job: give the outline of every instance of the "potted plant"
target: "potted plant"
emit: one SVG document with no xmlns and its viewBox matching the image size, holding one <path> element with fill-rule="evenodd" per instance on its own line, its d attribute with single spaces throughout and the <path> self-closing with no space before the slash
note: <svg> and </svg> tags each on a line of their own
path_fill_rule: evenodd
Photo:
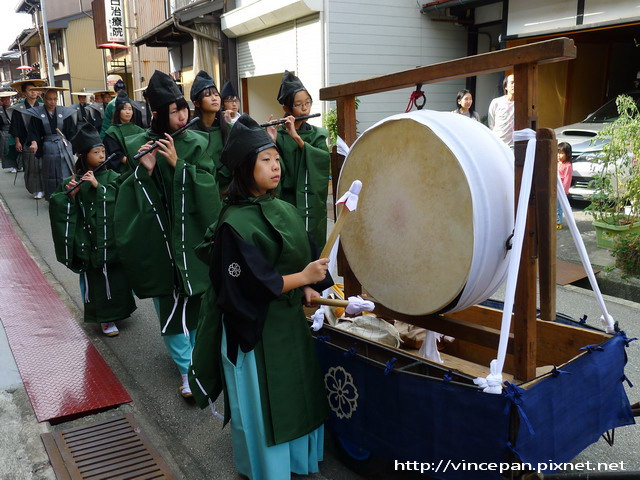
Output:
<svg viewBox="0 0 640 480">
<path fill-rule="evenodd" d="M 594 189 L 590 206 L 586 209 L 593 217 L 593 224 L 596 229 L 597 246 L 603 248 L 613 248 L 615 236 L 640 230 L 640 221 L 638 217 L 640 204 L 640 113 L 634 100 L 629 95 L 619 95 L 616 100 L 619 118 L 607 125 L 592 139 L 592 143 L 604 141 L 602 150 L 593 156 L 593 165 L 594 176 L 590 186 Z"/>
</svg>

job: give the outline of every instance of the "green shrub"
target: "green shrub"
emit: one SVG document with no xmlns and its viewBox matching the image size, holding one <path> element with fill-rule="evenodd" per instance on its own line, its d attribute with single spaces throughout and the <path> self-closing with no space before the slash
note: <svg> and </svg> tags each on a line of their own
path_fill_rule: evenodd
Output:
<svg viewBox="0 0 640 480">
<path fill-rule="evenodd" d="M 633 233 L 629 234 L 616 236 L 614 246 L 611 250 L 611 254 L 614 256 L 617 268 L 621 269 L 625 274 L 636 277 L 640 277 L 640 233 Z"/>
</svg>

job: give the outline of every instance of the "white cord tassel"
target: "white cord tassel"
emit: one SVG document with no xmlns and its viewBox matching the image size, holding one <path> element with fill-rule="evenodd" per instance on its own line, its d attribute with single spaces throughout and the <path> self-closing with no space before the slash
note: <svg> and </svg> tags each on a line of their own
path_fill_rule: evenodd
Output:
<svg viewBox="0 0 640 480">
<path fill-rule="evenodd" d="M 214 417 L 220 420 L 224 421 L 224 416 L 218 412 L 215 403 L 209 397 L 208 399 L 209 405 L 212 413 Z"/>
<path fill-rule="evenodd" d="M 106 262 L 103 266 L 103 275 L 105 279 L 105 283 L 106 293 L 107 299 L 110 300 L 112 299 L 111 295 L 109 279 L 108 278 L 108 274 Z"/>
<path fill-rule="evenodd" d="M 83 271 L 84 279 L 84 303 L 90 303 L 89 292 L 89 284 L 87 275 L 86 270 L 84 273 Z"/>
<path fill-rule="evenodd" d="M 212 413 L 214 417 L 220 419 L 220 420 L 224 420 L 224 416 L 220 414 L 217 410 L 215 403 L 211 399 L 208 393 L 207 393 L 198 379 L 195 374 L 195 372 L 192 368 L 193 379 L 194 377 L 195 381 L 203 395 L 207 397 L 210 408 Z"/>
<path fill-rule="evenodd" d="M 173 308 L 162 330 L 163 335 L 164 334 L 176 310 L 179 299 L 179 297 L 176 293 L 175 291 L 173 292 L 174 302 Z"/>
<path fill-rule="evenodd" d="M 185 337 L 189 338 L 190 337 L 186 321 L 186 313 L 187 305 L 189 298 L 190 297 L 184 297 L 184 300 L 182 312 L 182 322 L 183 332 L 185 336 Z"/>
</svg>

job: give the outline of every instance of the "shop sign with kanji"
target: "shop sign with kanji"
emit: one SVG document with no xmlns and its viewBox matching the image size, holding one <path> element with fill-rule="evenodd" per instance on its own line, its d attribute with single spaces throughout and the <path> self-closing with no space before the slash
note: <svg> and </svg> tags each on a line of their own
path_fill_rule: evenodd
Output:
<svg viewBox="0 0 640 480">
<path fill-rule="evenodd" d="M 105 12 L 107 32 L 107 42 L 125 42 L 124 15 L 124 0 L 105 0 Z"/>
</svg>

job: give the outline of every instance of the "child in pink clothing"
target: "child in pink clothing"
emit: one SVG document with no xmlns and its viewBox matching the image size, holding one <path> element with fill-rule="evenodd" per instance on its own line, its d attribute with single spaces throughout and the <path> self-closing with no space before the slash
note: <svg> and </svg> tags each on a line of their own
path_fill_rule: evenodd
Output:
<svg viewBox="0 0 640 480">
<path fill-rule="evenodd" d="M 572 154 L 572 149 L 570 143 L 562 142 L 558 144 L 557 162 L 558 160 L 558 174 L 562 184 L 565 194 L 568 194 L 572 179 L 573 167 L 571 162 Z M 558 201 L 557 210 L 557 229 L 562 229 L 563 212 L 559 202 Z"/>
</svg>

